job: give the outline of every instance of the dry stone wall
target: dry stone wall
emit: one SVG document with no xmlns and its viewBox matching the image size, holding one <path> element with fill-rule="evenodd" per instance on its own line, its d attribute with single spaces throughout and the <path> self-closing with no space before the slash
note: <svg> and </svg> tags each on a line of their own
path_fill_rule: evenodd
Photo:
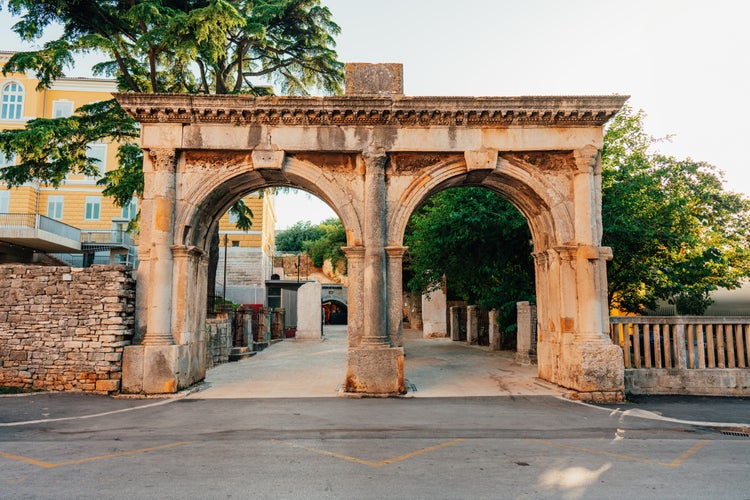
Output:
<svg viewBox="0 0 750 500">
<path fill-rule="evenodd" d="M 129 271 L 124 266 L 94 266 L 82 269 L 78 268 L 18 265 L 0 265 L 0 387 L 15 387 L 25 389 L 80 391 L 102 393 L 116 392 L 120 389 L 123 346 L 130 345 L 134 330 L 134 308 L 135 286 Z"/>
<path fill-rule="evenodd" d="M 206 329 L 208 340 L 208 348 L 206 351 L 206 367 L 211 368 L 217 365 L 228 362 L 232 347 L 232 327 L 230 318 L 225 312 L 214 317 L 206 319 Z"/>
</svg>

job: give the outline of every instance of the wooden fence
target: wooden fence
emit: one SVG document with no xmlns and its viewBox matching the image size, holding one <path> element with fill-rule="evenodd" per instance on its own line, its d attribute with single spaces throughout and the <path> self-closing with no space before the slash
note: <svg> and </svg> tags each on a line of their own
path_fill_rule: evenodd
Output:
<svg viewBox="0 0 750 500">
<path fill-rule="evenodd" d="M 645 316 L 633 317 L 618 316 L 610 318 L 610 336 L 612 341 L 623 348 L 625 369 L 704 369 L 727 368 L 750 368 L 750 317 L 709 317 L 697 316 L 649 317 Z"/>
</svg>

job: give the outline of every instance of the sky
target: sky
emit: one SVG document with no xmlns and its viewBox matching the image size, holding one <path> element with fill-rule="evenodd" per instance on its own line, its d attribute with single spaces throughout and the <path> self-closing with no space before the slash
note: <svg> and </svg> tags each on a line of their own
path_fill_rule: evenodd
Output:
<svg viewBox="0 0 750 500">
<path fill-rule="evenodd" d="M 750 2 L 745 0 L 681 1 L 663 0 L 631 0 L 624 2 L 600 0 L 377 0 L 322 0 L 343 32 L 336 38 L 339 59 L 344 62 L 403 62 L 405 95 L 415 96 L 615 95 L 630 95 L 629 105 L 646 112 L 646 132 L 657 137 L 671 136 L 671 142 L 661 143 L 657 149 L 663 153 L 712 163 L 725 172 L 728 189 L 750 195 L 750 161 L 745 151 L 750 137 L 750 28 Z M 325 204 L 303 194 L 292 198 L 280 195 L 277 200 L 278 229 L 284 228 L 301 219 L 317 223 L 334 214 Z M 0 14 L 0 32 L 7 32 L 10 23 L 6 11 Z M 5 50 L 18 50 L 22 47 L 4 41 Z"/>
</svg>

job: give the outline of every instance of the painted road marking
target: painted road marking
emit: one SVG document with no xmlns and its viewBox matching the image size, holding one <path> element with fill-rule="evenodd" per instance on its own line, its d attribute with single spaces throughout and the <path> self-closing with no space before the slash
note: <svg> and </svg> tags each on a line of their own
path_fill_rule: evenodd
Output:
<svg viewBox="0 0 750 500">
<path fill-rule="evenodd" d="M 679 467 L 682 463 L 693 455 L 709 442 L 708 440 L 702 440 L 695 443 L 692 447 L 670 462 L 664 462 L 638 457 L 598 450 L 580 447 L 544 440 L 533 439 L 531 441 L 548 445 L 575 450 L 589 453 L 596 454 L 633 461 L 670 467 Z"/>
<path fill-rule="evenodd" d="M 12 460 L 18 461 L 45 468 L 54 468 L 63 466 L 79 464 L 94 461 L 130 455 L 171 448 L 191 443 L 186 441 L 184 442 L 176 442 L 163 445 L 140 449 L 90 457 L 80 459 L 54 463 L 36 460 L 32 458 L 11 454 L 0 451 L 0 456 Z"/>
<path fill-rule="evenodd" d="M 430 447 L 417 450 L 413 452 L 377 462 L 374 462 L 350 456 L 310 447 L 284 441 L 274 440 L 276 442 L 296 448 L 305 450 L 324 455 L 329 456 L 356 463 L 373 467 L 380 467 L 405 460 L 427 453 L 441 449 L 465 441 L 465 439 L 457 439 L 446 442 Z"/>
<path fill-rule="evenodd" d="M 183 396 L 171 398 L 143 405 L 95 414 L 77 416 L 46 419 L 40 419 L 25 421 L 0 423 L 0 427 L 8 427 L 30 425 L 34 424 L 58 422 L 64 421 L 85 419 L 96 418 L 121 413 L 133 411 L 141 409 L 154 407 L 172 403 L 181 399 Z"/>
</svg>

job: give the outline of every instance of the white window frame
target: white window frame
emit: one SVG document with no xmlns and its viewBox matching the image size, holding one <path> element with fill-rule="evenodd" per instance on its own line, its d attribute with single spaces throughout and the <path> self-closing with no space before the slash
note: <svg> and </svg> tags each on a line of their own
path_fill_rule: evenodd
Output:
<svg viewBox="0 0 750 500">
<path fill-rule="evenodd" d="M 97 166 L 100 175 L 94 176 L 86 176 L 86 180 L 97 180 L 104 176 L 106 171 L 107 151 L 107 143 L 91 143 L 87 145 L 87 151 L 86 153 L 87 157 L 94 158 L 100 161 Z"/>
<path fill-rule="evenodd" d="M 102 198 L 99 196 L 86 196 L 85 200 L 84 211 L 84 220 L 89 221 L 97 221 L 101 219 L 101 202 Z"/>
<path fill-rule="evenodd" d="M 25 89 L 19 82 L 11 80 L 5 83 L 2 87 L 0 101 L 0 120 L 19 121 L 23 118 L 23 108 L 25 93 Z M 15 88 L 10 89 L 15 86 Z"/>
<path fill-rule="evenodd" d="M 57 220 L 62 220 L 64 212 L 64 196 L 60 195 L 52 195 L 48 196 L 47 203 L 47 217 Z M 59 214 L 57 213 L 59 210 Z"/>
<path fill-rule="evenodd" d="M 133 197 L 130 202 L 130 203 L 122 207 L 121 208 L 121 218 L 129 221 L 134 219 L 136 217 L 138 208 L 137 203 L 137 198 Z"/>
<path fill-rule="evenodd" d="M 10 209 L 10 191 L 0 191 L 0 213 L 9 213 Z"/>
<path fill-rule="evenodd" d="M 52 101 L 52 118 L 59 118 L 72 116 L 74 111 L 74 102 L 69 100 L 63 99 Z"/>
</svg>

